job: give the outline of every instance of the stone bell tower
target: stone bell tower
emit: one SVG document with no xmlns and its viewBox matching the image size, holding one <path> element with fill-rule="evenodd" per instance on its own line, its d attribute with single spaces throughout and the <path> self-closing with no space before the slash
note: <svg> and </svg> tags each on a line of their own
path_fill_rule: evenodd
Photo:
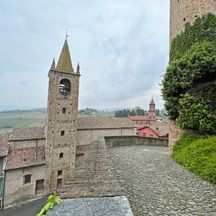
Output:
<svg viewBox="0 0 216 216">
<path fill-rule="evenodd" d="M 75 72 L 73 68 L 68 45 L 67 38 L 66 38 L 58 61 L 56 66 L 54 59 L 49 72 L 48 108 L 48 111 L 46 127 L 46 143 L 45 147 L 46 155 L 45 153 L 47 168 L 47 178 L 46 183 L 50 191 L 54 190 L 63 184 L 72 177 L 75 167 L 76 147 L 78 142 L 77 133 L 77 125 L 76 121 L 78 110 L 79 84 L 80 72 L 79 63 Z"/>
</svg>

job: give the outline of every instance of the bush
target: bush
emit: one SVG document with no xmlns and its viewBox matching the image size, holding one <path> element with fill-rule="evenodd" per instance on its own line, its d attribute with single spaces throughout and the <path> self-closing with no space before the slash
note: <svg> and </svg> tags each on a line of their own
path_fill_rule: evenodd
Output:
<svg viewBox="0 0 216 216">
<path fill-rule="evenodd" d="M 216 136 L 200 138 L 200 135 L 194 134 L 184 134 L 176 144 L 174 147 L 172 155 L 173 159 L 180 164 L 184 166 L 191 171 L 199 175 L 204 179 L 214 184 L 216 184 Z"/>
</svg>

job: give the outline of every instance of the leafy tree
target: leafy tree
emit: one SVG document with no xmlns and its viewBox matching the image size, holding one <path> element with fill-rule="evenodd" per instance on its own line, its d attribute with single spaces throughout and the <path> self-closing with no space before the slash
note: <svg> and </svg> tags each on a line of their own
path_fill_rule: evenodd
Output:
<svg viewBox="0 0 216 216">
<path fill-rule="evenodd" d="M 185 128 L 190 129 L 196 130 L 202 133 L 212 134 L 216 133 L 216 113 L 210 112 L 208 105 L 207 105 L 202 101 L 198 99 L 187 93 L 180 99 L 180 113 L 177 121 L 178 121 L 182 128 L 185 129 Z"/>
<path fill-rule="evenodd" d="M 165 106 L 170 116 L 174 120 L 178 117 L 179 113 L 179 100 L 182 94 L 184 94 L 191 88 L 196 84 L 211 81 L 216 79 L 216 45 L 210 42 L 205 41 L 201 43 L 195 43 L 181 58 L 173 60 L 169 65 L 169 66 L 163 80 L 163 86 L 162 93 L 165 100 Z"/>
</svg>

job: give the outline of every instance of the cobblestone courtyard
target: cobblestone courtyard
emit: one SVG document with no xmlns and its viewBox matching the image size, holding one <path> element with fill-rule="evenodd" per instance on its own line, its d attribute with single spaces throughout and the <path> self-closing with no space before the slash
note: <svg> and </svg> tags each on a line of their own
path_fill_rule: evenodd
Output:
<svg viewBox="0 0 216 216">
<path fill-rule="evenodd" d="M 177 215 L 192 216 L 196 215 L 211 216 L 216 215 L 216 188 L 185 169 L 171 160 L 169 156 L 167 148 L 161 147 L 133 146 L 131 147 L 121 147 L 108 149 L 109 156 L 113 164 L 116 173 L 129 199 L 133 212 L 135 216 L 154 215 Z"/>
</svg>

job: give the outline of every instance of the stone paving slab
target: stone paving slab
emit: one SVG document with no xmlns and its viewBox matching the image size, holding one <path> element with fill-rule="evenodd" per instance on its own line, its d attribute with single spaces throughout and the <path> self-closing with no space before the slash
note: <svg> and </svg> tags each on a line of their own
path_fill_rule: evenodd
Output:
<svg viewBox="0 0 216 216">
<path fill-rule="evenodd" d="M 174 216 L 216 216 L 216 187 L 200 178 L 200 177 L 187 170 L 172 160 L 170 156 L 167 148 L 163 147 L 141 146 L 132 146 L 128 147 L 123 147 L 111 148 L 108 150 L 112 164 L 129 200 L 134 216 L 161 216 L 165 215 Z"/>
<path fill-rule="evenodd" d="M 63 199 L 60 205 L 56 205 L 50 212 L 48 212 L 46 216 L 133 216 L 128 200 L 125 196 L 119 196 L 117 197 L 111 197 L 93 198 L 71 199 Z"/>
</svg>

